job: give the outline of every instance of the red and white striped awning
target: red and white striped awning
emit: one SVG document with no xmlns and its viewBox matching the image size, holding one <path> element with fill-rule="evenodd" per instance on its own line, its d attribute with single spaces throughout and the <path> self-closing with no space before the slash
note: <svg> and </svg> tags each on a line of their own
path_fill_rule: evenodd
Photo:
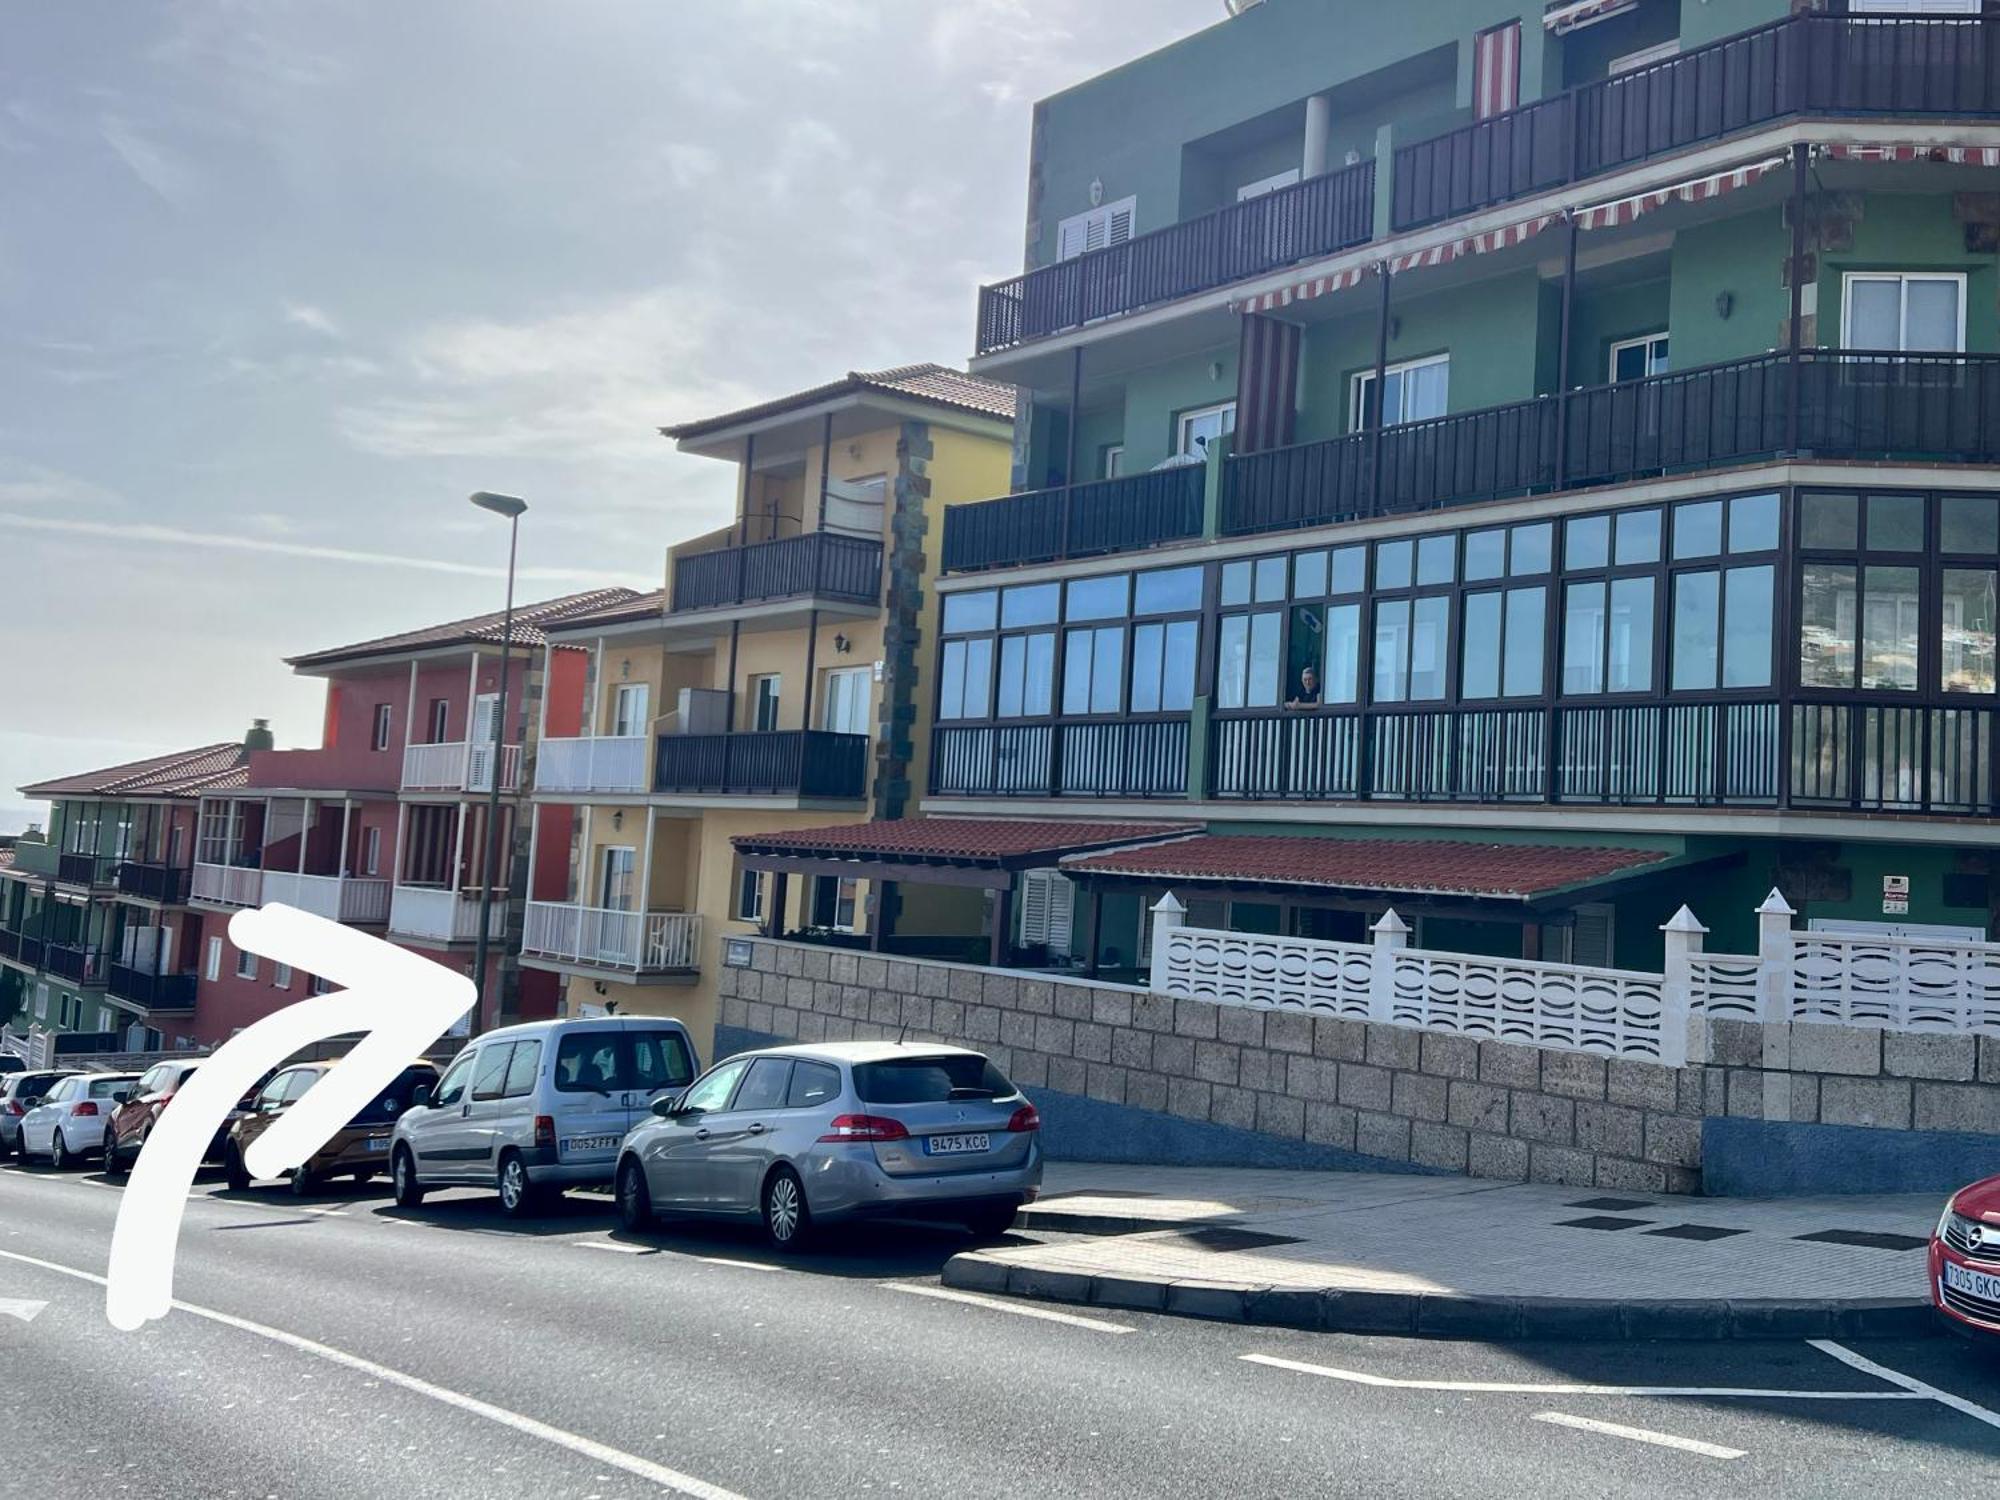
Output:
<svg viewBox="0 0 2000 1500">
<path fill-rule="evenodd" d="M 1516 245 L 1539 233 L 1561 216 L 1551 211 L 1498 229 L 1483 232 L 1392 258 L 1388 264 L 1393 275 L 1413 269 L 1438 266 L 1467 255 L 1484 254 Z"/>
<path fill-rule="evenodd" d="M 1788 157 L 1780 155 L 1685 182 L 1574 211 L 1579 228 L 1589 230 L 1624 225 L 1646 213 L 1672 202 L 1694 203 L 1708 200 L 1750 184 L 1787 164 Z"/>
<path fill-rule="evenodd" d="M 1926 161 L 1983 166 L 2000 166 L 2000 147 L 1982 147 L 1924 144 L 1862 145 L 1850 144 L 1830 144 L 1817 148 L 1830 158 L 1863 161 L 1906 163 Z"/>
<path fill-rule="evenodd" d="M 1571 3 L 1554 5 L 1545 11 L 1542 22 L 1545 28 L 1557 36 L 1637 8 L 1638 0 L 1571 0 Z"/>
<path fill-rule="evenodd" d="M 1233 311 L 1262 313 L 1350 288 L 1358 284 L 1369 272 L 1371 267 L 1363 265 L 1324 275 L 1306 279 L 1296 283 L 1234 302 Z"/>
</svg>

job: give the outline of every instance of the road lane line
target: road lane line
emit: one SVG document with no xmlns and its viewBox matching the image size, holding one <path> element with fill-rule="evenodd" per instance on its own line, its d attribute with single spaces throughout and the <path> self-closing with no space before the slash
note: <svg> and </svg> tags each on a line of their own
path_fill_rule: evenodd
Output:
<svg viewBox="0 0 2000 1500">
<path fill-rule="evenodd" d="M 877 1283 L 886 1289 L 917 1295 L 930 1297 L 1111 1334 L 1127 1334 L 1136 1331 L 1131 1327 L 1093 1318 L 966 1293 L 947 1288 L 896 1282 Z"/>
<path fill-rule="evenodd" d="M 1675 1449 L 1723 1460 L 1737 1459 L 1746 1456 L 1746 1451 L 1656 1431 L 1556 1412 L 1535 1413 L 1532 1420 L 1592 1433 Z"/>
<path fill-rule="evenodd" d="M 1246 1362 L 1373 1387 L 1448 1392 L 1561 1395 L 1826 1400 L 1914 1400 L 1927 1398 L 1911 1391 L 1839 1391 L 1714 1387 L 1642 1386 L 1513 1382 L 1443 1381 L 1396 1378 L 1284 1359 L 1259 1353 L 1238 1356 Z"/>
<path fill-rule="evenodd" d="M 598 1240 L 586 1240 L 569 1242 L 579 1248 L 589 1248 L 604 1251 L 636 1255 L 656 1253 L 648 1247 L 628 1245 Z"/>
<path fill-rule="evenodd" d="M 2000 1428 L 2000 1414 L 1946 1391 L 1872 1361 L 1830 1340 L 1808 1340 L 1812 1346 L 1851 1367 L 1898 1386 L 1922 1398 L 1933 1400 L 1989 1426 Z"/>
<path fill-rule="evenodd" d="M 746 1500 L 743 1496 L 652 1461 L 319 1342 L 286 1331 L 175 1299 L 170 1308 L 266 1339 L 410 1391 L 566 1450 L 592 1461 L 617 1468 L 694 1500 Z M 90 1272 L 14 1252 L 0 1251 L 0 1257 L 103 1286 L 107 1278 Z"/>
<path fill-rule="evenodd" d="M 721 1257 L 703 1256 L 690 1256 L 689 1258 L 705 1263 L 763 1272 L 782 1272 L 786 1267 L 764 1263 L 752 1262 Z"/>
</svg>

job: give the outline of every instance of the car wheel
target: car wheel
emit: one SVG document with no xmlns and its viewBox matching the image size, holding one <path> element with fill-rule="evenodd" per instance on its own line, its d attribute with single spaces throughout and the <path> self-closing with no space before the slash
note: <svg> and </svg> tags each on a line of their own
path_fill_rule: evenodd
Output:
<svg viewBox="0 0 2000 1500">
<path fill-rule="evenodd" d="M 649 1189 L 643 1169 L 636 1158 L 628 1157 L 619 1167 L 616 1183 L 616 1197 L 621 1225 L 626 1231 L 639 1232 L 652 1228 L 654 1222 Z"/>
<path fill-rule="evenodd" d="M 116 1148 L 115 1133 L 108 1128 L 105 1133 L 103 1145 L 103 1171 L 107 1177 L 116 1177 L 121 1175 L 121 1166 Z"/>
<path fill-rule="evenodd" d="M 536 1205 L 536 1196 L 530 1183 L 524 1161 L 518 1153 L 510 1151 L 502 1157 L 497 1173 L 497 1188 L 501 1208 L 508 1217 L 518 1218 L 526 1216 Z"/>
<path fill-rule="evenodd" d="M 391 1172 L 394 1200 L 399 1207 L 414 1207 L 420 1205 L 424 1198 L 425 1190 L 418 1181 L 411 1152 L 407 1147 L 399 1147 L 393 1156 Z"/>
<path fill-rule="evenodd" d="M 248 1172 L 240 1148 L 232 1141 L 225 1149 L 224 1162 L 225 1178 L 230 1189 L 234 1191 L 243 1191 L 249 1188 L 252 1180 Z"/>
<path fill-rule="evenodd" d="M 53 1169 L 60 1171 L 67 1169 L 73 1163 L 61 1128 L 59 1124 L 52 1132 L 50 1150 L 50 1164 Z"/>
<path fill-rule="evenodd" d="M 762 1222 L 767 1239 L 774 1248 L 785 1251 L 797 1251 L 809 1242 L 812 1226 L 803 1183 L 789 1167 L 780 1167 L 767 1179 L 762 1196 Z"/>
<path fill-rule="evenodd" d="M 975 1239 L 982 1241 L 996 1240 L 1006 1235 L 1012 1228 L 1015 1222 L 1017 1211 L 1011 1204 L 982 1209 L 966 1217 L 964 1221 L 965 1227 Z"/>
<path fill-rule="evenodd" d="M 319 1174 L 310 1171 L 305 1163 L 301 1165 L 293 1171 L 290 1181 L 290 1189 L 293 1196 L 302 1198 L 311 1196 L 317 1192 L 321 1181 Z"/>
</svg>

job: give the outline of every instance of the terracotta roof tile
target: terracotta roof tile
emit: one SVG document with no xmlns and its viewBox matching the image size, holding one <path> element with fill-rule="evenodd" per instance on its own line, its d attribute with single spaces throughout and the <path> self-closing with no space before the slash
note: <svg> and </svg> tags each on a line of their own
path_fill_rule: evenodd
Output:
<svg viewBox="0 0 2000 1500">
<path fill-rule="evenodd" d="M 38 798 L 82 796 L 189 797 L 243 785 L 247 774 L 247 753 L 240 742 L 224 742 L 21 787 L 21 795 Z"/>
<path fill-rule="evenodd" d="M 590 628 L 663 616 L 667 590 L 661 588 L 614 601 L 599 607 L 544 622 L 543 629 L 548 635 L 586 630 Z"/>
<path fill-rule="evenodd" d="M 1462 895 L 1519 899 L 1630 872 L 1670 857 L 1660 851 L 1627 848 L 1260 835 L 1206 835 L 1169 843 L 1092 855 L 1064 862 L 1065 871 L 1222 883 L 1312 886 L 1412 894 Z"/>
<path fill-rule="evenodd" d="M 504 633 L 504 611 L 493 612 L 333 648 L 329 648 L 286 659 L 287 664 L 296 668 L 334 665 L 352 659 L 463 644 L 500 644 Z M 639 597 L 636 590 L 611 586 L 515 607 L 513 636 L 518 644 L 533 646 L 544 644 L 542 627 L 584 613 L 614 606 Z"/>
<path fill-rule="evenodd" d="M 1016 388 L 934 363 L 920 363 L 874 372 L 851 371 L 842 379 L 724 414 L 660 428 L 664 436 L 676 439 L 696 437 L 813 405 L 839 396 L 874 392 L 923 401 L 1009 422 L 1015 416 Z"/>
<path fill-rule="evenodd" d="M 1197 825 L 957 818 L 917 818 L 875 821 L 862 824 L 734 836 L 733 844 L 745 852 L 884 859 L 1000 861 L 1066 853 L 1176 836 L 1197 831 Z"/>
</svg>

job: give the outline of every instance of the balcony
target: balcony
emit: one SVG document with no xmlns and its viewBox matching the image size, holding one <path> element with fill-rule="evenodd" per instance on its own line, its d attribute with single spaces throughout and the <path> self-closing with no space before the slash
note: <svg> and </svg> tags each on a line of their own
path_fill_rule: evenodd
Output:
<svg viewBox="0 0 2000 1500">
<path fill-rule="evenodd" d="M 536 759 L 535 790 L 547 793 L 641 794 L 648 790 L 648 769 L 649 738 L 643 735 L 579 737 L 543 739 Z"/>
<path fill-rule="evenodd" d="M 691 974 L 699 972 L 701 921 L 699 914 L 626 911 L 547 902 L 528 903 L 522 949 L 524 956 L 587 969 L 603 969 L 630 973 Z"/>
<path fill-rule="evenodd" d="M 1544 397 L 1232 458 L 1226 464 L 1221 530 L 1231 535 L 1318 525 L 1535 492 L 1546 492 L 1736 464 L 1792 452 L 1824 458 L 1990 464 L 2000 457 L 2000 356 L 1808 349 L 1796 361 L 1780 353 Z"/>
<path fill-rule="evenodd" d="M 54 879 L 57 875 L 60 857 L 55 847 L 44 842 L 20 841 L 14 845 L 14 858 L 12 867 L 15 872 Z"/>
<path fill-rule="evenodd" d="M 390 936 L 408 938 L 437 943 L 477 942 L 480 910 L 479 891 L 398 885 L 391 892 L 388 923 Z M 504 936 L 508 903 L 504 893 L 499 893 L 489 911 L 488 938 L 497 940 Z"/>
<path fill-rule="evenodd" d="M 191 900 L 229 907 L 255 907 L 262 904 L 264 872 L 258 867 L 197 862 L 193 868 L 191 884 Z"/>
<path fill-rule="evenodd" d="M 122 895 L 166 905 L 182 905 L 189 899 L 193 872 L 186 868 L 157 863 L 126 861 L 117 866 L 115 878 L 117 891 Z"/>
<path fill-rule="evenodd" d="M 1202 533 L 1207 469 L 1205 464 L 1185 465 L 946 508 L 940 564 L 947 573 L 1048 561 L 1101 553 L 1139 550 L 1168 541 L 1198 538 Z"/>
<path fill-rule="evenodd" d="M 670 611 L 679 613 L 792 599 L 820 598 L 869 605 L 879 602 L 883 548 L 880 540 L 818 530 L 789 538 L 675 557 Z"/>
<path fill-rule="evenodd" d="M 16 962 L 31 970 L 39 970 L 43 960 L 45 946 L 41 938 L 0 927 L 0 958 Z"/>
<path fill-rule="evenodd" d="M 470 743 L 464 741 L 410 745 L 405 748 L 401 780 L 402 790 L 429 792 L 492 792 L 493 786 L 494 748 L 490 742 Z M 520 788 L 521 747 L 517 745 L 503 745 L 500 760 L 502 771 L 501 791 L 511 794 Z"/>
<path fill-rule="evenodd" d="M 112 884 L 120 857 L 87 853 L 62 853 L 58 856 L 56 877 L 59 883 L 93 888 Z"/>
<path fill-rule="evenodd" d="M 1107 317 L 1210 290 L 1367 242 L 1372 236 L 1376 164 L 1365 161 L 1023 275 L 980 290 L 976 350 L 986 354 Z"/>
<path fill-rule="evenodd" d="M 662 793 L 797 797 L 833 800 L 859 800 L 866 795 L 870 755 L 869 736 L 818 731 L 778 731 L 761 733 L 660 735 L 657 739 L 654 791 Z"/>
<path fill-rule="evenodd" d="M 938 726 L 932 735 L 931 794 L 945 796 L 1003 796 L 1184 797 L 1187 792 L 1189 721 L 1185 715 L 972 726 Z"/>
<path fill-rule="evenodd" d="M 263 871 L 263 904 L 286 904 L 333 921 L 368 925 L 385 923 L 388 918 L 391 886 L 388 880 L 302 874 L 283 871 Z"/>
<path fill-rule="evenodd" d="M 189 1011 L 195 1007 L 199 977 L 194 973 L 157 973 L 126 964 L 113 963 L 110 967 L 107 990 L 111 996 L 144 1007 L 148 1012 Z"/>
<path fill-rule="evenodd" d="M 46 944 L 42 960 L 43 971 L 82 987 L 98 987 L 106 982 L 109 967 L 104 950 L 80 944 L 51 941 Z"/>
</svg>

